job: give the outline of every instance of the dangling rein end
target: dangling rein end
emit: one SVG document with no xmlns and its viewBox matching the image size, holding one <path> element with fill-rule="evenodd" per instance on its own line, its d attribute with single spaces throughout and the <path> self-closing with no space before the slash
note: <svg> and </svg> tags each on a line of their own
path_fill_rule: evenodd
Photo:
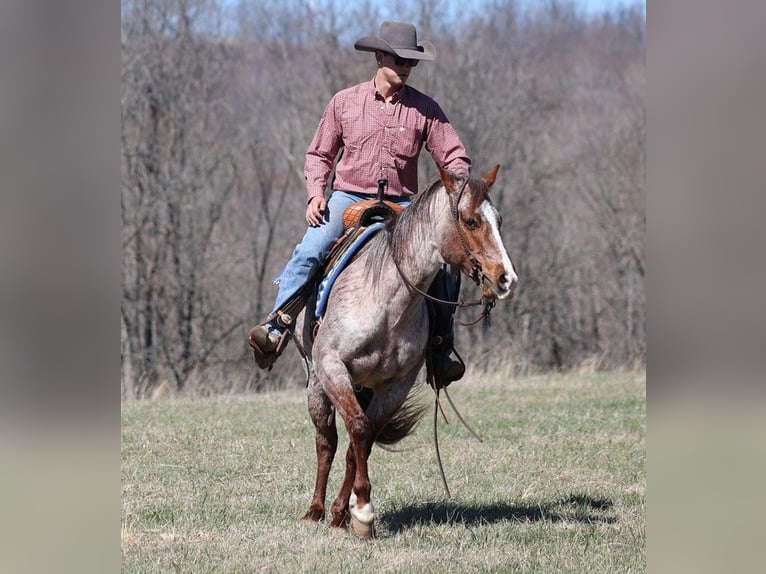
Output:
<svg viewBox="0 0 766 574">
<path fill-rule="evenodd" d="M 451 495 L 446 478 L 440 454 L 438 439 L 438 426 L 437 424 L 438 414 L 440 411 L 446 424 L 450 424 L 439 400 L 439 391 L 444 389 L 444 393 L 450 405 L 460 421 L 479 442 L 483 442 L 482 438 L 470 427 L 454 404 L 445 387 L 439 389 L 432 387 L 435 393 L 433 427 L 433 433 L 436 456 L 442 481 L 445 491 L 447 499 L 451 499 Z"/>
</svg>

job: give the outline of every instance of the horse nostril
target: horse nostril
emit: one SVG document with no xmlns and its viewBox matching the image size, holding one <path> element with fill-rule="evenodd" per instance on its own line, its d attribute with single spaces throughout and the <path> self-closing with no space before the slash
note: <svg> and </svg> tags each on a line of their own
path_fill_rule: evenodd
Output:
<svg viewBox="0 0 766 574">
<path fill-rule="evenodd" d="M 515 291 L 516 286 L 518 282 L 517 276 L 513 273 L 509 275 L 508 273 L 503 273 L 499 278 L 498 284 L 498 288 L 507 296 L 512 297 Z"/>
</svg>

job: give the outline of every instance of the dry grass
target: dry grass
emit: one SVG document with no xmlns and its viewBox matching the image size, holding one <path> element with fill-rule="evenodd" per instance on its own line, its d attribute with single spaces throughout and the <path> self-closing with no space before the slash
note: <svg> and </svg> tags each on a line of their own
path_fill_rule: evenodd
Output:
<svg viewBox="0 0 766 574">
<path fill-rule="evenodd" d="M 362 542 L 319 525 L 297 520 L 307 509 L 314 481 L 313 432 L 301 390 L 235 397 L 128 403 L 123 408 L 122 473 L 122 567 L 125 572 L 345 572 L 362 569 L 382 572 L 640 572 L 645 570 L 645 373 L 582 374 L 573 375 L 463 381 L 452 386 L 451 396 L 485 441 L 479 443 L 455 421 L 439 427 L 442 455 L 453 498 L 445 500 L 433 452 L 430 417 L 393 453 L 374 449 L 370 465 L 374 501 L 378 515 L 378 539 Z M 342 452 L 331 474 L 330 501 L 340 485 Z"/>
</svg>

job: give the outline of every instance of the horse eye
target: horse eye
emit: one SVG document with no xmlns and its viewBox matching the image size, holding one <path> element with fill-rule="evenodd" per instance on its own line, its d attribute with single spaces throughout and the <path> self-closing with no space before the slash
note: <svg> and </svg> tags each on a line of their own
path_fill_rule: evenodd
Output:
<svg viewBox="0 0 766 574">
<path fill-rule="evenodd" d="M 479 224 L 477 220 L 473 218 L 468 217 L 463 219 L 465 225 L 468 229 L 473 230 L 478 228 Z"/>
</svg>

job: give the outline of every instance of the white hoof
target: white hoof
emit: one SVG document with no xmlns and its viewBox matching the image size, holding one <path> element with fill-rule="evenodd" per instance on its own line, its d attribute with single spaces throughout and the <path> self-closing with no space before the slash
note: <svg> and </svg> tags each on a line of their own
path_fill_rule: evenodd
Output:
<svg viewBox="0 0 766 574">
<path fill-rule="evenodd" d="M 351 529 L 356 536 L 365 539 L 369 539 L 375 537 L 374 520 L 374 510 L 372 504 L 369 503 L 360 508 L 357 506 L 350 507 L 351 521 Z"/>
</svg>

